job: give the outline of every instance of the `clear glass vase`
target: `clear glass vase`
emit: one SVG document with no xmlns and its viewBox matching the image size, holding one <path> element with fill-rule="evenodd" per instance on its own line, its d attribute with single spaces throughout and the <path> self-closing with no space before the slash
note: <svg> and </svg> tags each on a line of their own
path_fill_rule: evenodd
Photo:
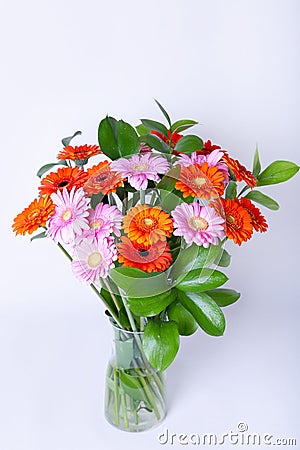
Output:
<svg viewBox="0 0 300 450">
<path fill-rule="evenodd" d="M 155 370 L 150 364 L 143 352 L 142 345 L 143 333 L 127 331 L 113 326 L 114 338 L 112 355 L 108 364 L 106 380 L 105 411 L 105 415 L 108 422 L 120 429 L 133 432 L 143 431 L 151 428 L 155 426 L 163 420 L 166 414 L 165 389 L 165 378 L 164 373 Z"/>
</svg>

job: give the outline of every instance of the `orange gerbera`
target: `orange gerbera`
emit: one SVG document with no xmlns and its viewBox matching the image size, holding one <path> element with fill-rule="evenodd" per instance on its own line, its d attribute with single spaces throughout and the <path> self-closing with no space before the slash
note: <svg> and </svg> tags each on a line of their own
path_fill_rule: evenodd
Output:
<svg viewBox="0 0 300 450">
<path fill-rule="evenodd" d="M 173 222 L 170 215 L 157 206 L 151 207 L 139 204 L 128 211 L 123 220 L 123 227 L 125 232 L 129 237 L 131 241 L 148 246 L 159 241 L 160 240 L 165 241 L 167 237 L 171 236 L 173 229 Z"/>
<path fill-rule="evenodd" d="M 30 205 L 14 218 L 14 222 L 12 226 L 13 230 L 16 234 L 16 235 L 20 234 L 24 235 L 27 233 L 31 234 L 41 226 L 46 226 L 46 223 L 49 218 L 55 211 L 55 206 L 51 199 L 47 196 L 45 197 L 41 197 L 32 201 Z"/>
<path fill-rule="evenodd" d="M 262 215 L 260 210 L 252 203 L 250 199 L 244 197 L 242 198 L 241 198 L 239 202 L 242 207 L 248 212 L 251 218 L 254 229 L 262 233 L 267 231 L 268 225 L 264 216 Z"/>
<path fill-rule="evenodd" d="M 134 267 L 149 273 L 154 272 L 161 272 L 168 268 L 172 260 L 172 256 L 170 252 L 170 249 L 166 241 L 158 241 L 151 246 L 147 246 L 133 242 L 127 236 L 122 236 L 121 241 L 117 246 L 119 251 L 118 260 L 126 267 Z"/>
<path fill-rule="evenodd" d="M 227 165 L 230 170 L 235 174 L 237 181 L 245 181 L 247 185 L 251 188 L 253 188 L 256 186 L 257 180 L 253 174 L 244 166 L 237 160 L 233 159 L 225 152 L 224 153 L 222 159 Z"/>
<path fill-rule="evenodd" d="M 63 148 L 57 156 L 58 159 L 65 160 L 84 160 L 101 153 L 100 147 L 97 145 L 86 145 L 86 144 L 82 146 L 74 146 L 76 147 L 70 146 L 70 145 Z"/>
<path fill-rule="evenodd" d="M 253 231 L 253 226 L 251 217 L 247 210 L 240 205 L 238 199 L 227 199 L 219 198 L 216 202 L 211 202 L 210 206 L 213 206 L 218 214 L 222 216 L 226 221 L 226 225 L 225 229 L 226 235 L 229 239 L 233 240 L 236 244 L 240 245 L 251 238 Z"/>
<path fill-rule="evenodd" d="M 106 160 L 98 164 L 87 170 L 88 179 L 84 185 L 84 189 L 87 195 L 97 194 L 101 192 L 104 195 L 114 192 L 116 192 L 117 187 L 123 186 L 123 179 L 122 175 L 110 170 L 110 163 Z"/>
<path fill-rule="evenodd" d="M 200 165 L 197 163 L 186 167 L 182 167 L 181 170 L 180 177 L 175 186 L 175 188 L 183 193 L 183 197 L 185 198 L 189 196 L 195 196 L 199 198 L 204 198 L 208 200 L 212 197 L 216 198 L 224 193 L 224 183 L 225 175 L 216 166 L 208 166 L 207 161 Z"/>
<path fill-rule="evenodd" d="M 69 191 L 74 187 L 79 188 L 83 186 L 87 179 L 87 173 L 83 169 L 76 167 L 75 168 L 69 167 L 58 168 L 57 172 L 52 172 L 42 179 L 39 189 L 40 194 L 42 195 L 55 193 L 59 190 L 65 188 Z"/>
</svg>

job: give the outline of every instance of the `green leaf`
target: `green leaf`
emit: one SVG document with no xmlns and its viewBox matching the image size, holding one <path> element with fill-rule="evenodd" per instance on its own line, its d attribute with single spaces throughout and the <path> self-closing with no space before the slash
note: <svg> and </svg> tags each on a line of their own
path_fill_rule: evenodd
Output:
<svg viewBox="0 0 300 450">
<path fill-rule="evenodd" d="M 182 291 L 195 292 L 202 292 L 208 290 L 213 289 L 222 285 L 228 280 L 228 277 L 220 271 L 211 269 L 200 269 L 202 268 L 193 270 L 186 275 L 183 280 L 176 284 L 176 288 Z"/>
<path fill-rule="evenodd" d="M 171 120 L 168 114 L 162 105 L 155 99 L 154 99 L 156 103 L 160 109 L 166 119 L 168 123 L 170 128 L 171 128 Z"/>
<path fill-rule="evenodd" d="M 64 147 L 68 146 L 74 137 L 75 137 L 82 134 L 82 132 L 80 131 L 76 131 L 72 136 L 66 137 L 61 140 L 63 141 L 61 141 Z"/>
<path fill-rule="evenodd" d="M 204 267 L 211 267 L 220 253 L 221 249 L 221 243 L 220 241 L 218 245 L 210 245 L 207 249 L 202 246 L 198 247 L 198 252 L 197 257 L 194 262 L 193 265 L 193 269 L 200 269 Z"/>
<path fill-rule="evenodd" d="M 277 202 L 268 196 L 259 191 L 255 190 L 250 191 L 245 197 L 268 208 L 272 210 L 278 210 L 280 206 Z"/>
<path fill-rule="evenodd" d="M 172 303 L 167 310 L 168 316 L 170 320 L 176 322 L 178 330 L 180 335 L 185 336 L 191 335 L 198 329 L 198 325 L 196 321 L 192 315 L 181 303 L 177 301 Z"/>
<path fill-rule="evenodd" d="M 157 370 L 164 371 L 173 361 L 179 349 L 179 334 L 177 326 L 175 322 L 171 321 L 168 322 L 156 320 L 150 320 L 145 327 L 143 343 L 144 352 L 151 365 Z"/>
<path fill-rule="evenodd" d="M 61 161 L 54 163 L 49 163 L 42 166 L 38 171 L 36 175 L 41 178 L 44 174 L 45 173 L 49 171 L 52 168 L 58 165 L 68 166 L 66 165 L 68 165 L 66 161 L 65 160 L 61 160 Z"/>
<path fill-rule="evenodd" d="M 141 137 L 140 140 L 141 140 L 147 144 L 150 148 L 153 148 L 163 153 L 172 153 L 172 148 L 167 145 L 164 141 L 157 136 L 151 133 Z"/>
<path fill-rule="evenodd" d="M 136 129 L 136 130 L 139 135 L 140 136 L 147 135 L 151 130 L 147 127 L 142 124 L 140 124 L 134 128 Z"/>
<path fill-rule="evenodd" d="M 175 187 L 175 185 L 178 180 L 180 176 L 181 167 L 178 163 L 176 166 L 171 169 L 164 175 L 159 183 L 158 182 L 156 186 L 159 190 L 168 191 L 172 191 Z"/>
<path fill-rule="evenodd" d="M 119 371 L 120 387 L 127 393 L 129 397 L 133 398 L 135 400 L 144 401 L 149 408 L 151 406 L 143 388 L 143 384 L 141 384 L 139 376 L 137 372 L 133 369 L 131 369 L 129 374 L 122 370 Z M 147 378 L 143 376 L 143 382 L 149 383 Z"/>
<path fill-rule="evenodd" d="M 171 132 L 174 132 L 179 133 L 188 129 L 192 127 L 197 124 L 198 124 L 198 122 L 190 119 L 185 119 L 183 120 L 179 120 L 172 124 L 171 128 Z"/>
<path fill-rule="evenodd" d="M 240 293 L 232 289 L 217 289 L 213 290 L 210 290 L 205 293 L 214 300 L 218 305 L 218 306 L 223 307 L 230 305 L 236 302 L 240 297 Z"/>
<path fill-rule="evenodd" d="M 171 281 L 172 285 L 174 285 L 186 275 L 190 270 L 194 268 L 196 259 L 200 248 L 195 244 L 193 244 L 185 249 L 181 249 L 176 259 L 169 270 L 169 278 Z"/>
<path fill-rule="evenodd" d="M 146 127 L 147 127 L 151 130 L 153 130 L 157 131 L 161 133 L 167 138 L 168 138 L 168 130 L 165 125 L 159 122 L 148 119 L 141 119 L 142 124 Z"/>
<path fill-rule="evenodd" d="M 113 160 L 118 159 L 121 155 L 119 151 L 116 134 L 116 128 L 117 120 L 112 117 L 108 116 L 100 122 L 98 130 L 98 137 L 99 145 L 103 153 L 111 159 Z"/>
<path fill-rule="evenodd" d="M 217 257 L 215 261 L 215 265 L 216 264 L 221 267 L 227 267 L 230 265 L 231 257 L 231 256 L 225 249 L 221 249 L 221 251 L 219 255 Z"/>
<path fill-rule="evenodd" d="M 184 292 L 178 291 L 178 296 L 179 300 L 182 304 L 192 315 L 197 322 L 200 327 L 208 334 L 214 336 L 219 336 L 224 334 L 225 328 L 225 318 L 221 310 L 214 300 L 205 293 Z"/>
<path fill-rule="evenodd" d="M 137 134 L 135 130 L 131 125 L 127 123 L 122 120 L 117 122 L 116 127 L 117 139 L 118 149 L 121 156 L 126 156 L 134 154 L 139 153 L 140 149 L 140 142 Z"/>
<path fill-rule="evenodd" d="M 225 194 L 225 198 L 228 199 L 226 198 L 234 199 L 236 197 L 237 191 L 237 183 L 231 180 L 227 186 Z"/>
<path fill-rule="evenodd" d="M 118 267 L 110 270 L 110 276 L 117 286 L 123 290 L 126 296 L 132 298 L 149 297 L 161 294 L 170 290 L 170 286 L 167 279 L 165 272 L 157 273 L 147 273 L 139 269 L 124 267 Z"/>
<path fill-rule="evenodd" d="M 36 235 L 31 237 L 30 241 L 32 241 L 36 239 L 45 238 L 47 236 L 46 231 L 44 231 Z"/>
<path fill-rule="evenodd" d="M 256 146 L 255 154 L 254 155 L 253 168 L 252 172 L 255 177 L 257 177 L 260 173 L 261 169 L 261 165 L 259 156 L 258 147 Z"/>
<path fill-rule="evenodd" d="M 199 150 L 203 148 L 203 143 L 202 139 L 195 135 L 186 135 L 188 136 L 183 136 L 177 143 L 175 147 L 175 150 L 182 153 L 191 153 Z"/>
<path fill-rule="evenodd" d="M 162 311 L 175 300 L 176 296 L 175 290 L 170 290 L 157 295 L 148 297 L 132 298 L 127 299 L 129 307 L 133 314 L 140 317 L 150 317 L 158 314 Z"/>
<path fill-rule="evenodd" d="M 271 163 L 257 178 L 258 181 L 256 186 L 260 186 L 276 184 L 286 181 L 294 176 L 299 170 L 299 166 L 293 162 L 287 161 L 279 160 Z"/>
<path fill-rule="evenodd" d="M 98 204 L 103 200 L 104 195 L 100 192 L 97 194 L 92 194 L 90 202 L 90 207 L 93 209 L 95 209 Z"/>
</svg>

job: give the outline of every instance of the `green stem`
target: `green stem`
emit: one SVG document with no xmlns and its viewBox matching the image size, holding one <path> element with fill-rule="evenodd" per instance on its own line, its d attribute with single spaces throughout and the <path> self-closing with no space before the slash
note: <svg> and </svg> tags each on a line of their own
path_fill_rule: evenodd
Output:
<svg viewBox="0 0 300 450">
<path fill-rule="evenodd" d="M 145 203 L 145 190 L 140 190 L 140 202 L 143 206 Z"/>
<path fill-rule="evenodd" d="M 130 402 L 131 410 L 133 414 L 135 423 L 135 425 L 138 425 L 138 415 L 136 406 L 133 398 L 131 396 L 130 398 Z"/>
<path fill-rule="evenodd" d="M 111 296 L 116 307 L 119 312 L 121 308 L 121 306 L 119 302 L 114 294 L 112 289 L 107 279 L 103 279 L 103 282 Z"/>
<path fill-rule="evenodd" d="M 120 393 L 122 408 L 123 409 L 124 423 L 125 428 L 128 428 L 129 426 L 128 418 L 127 413 L 126 403 L 124 391 L 120 389 Z"/>
<path fill-rule="evenodd" d="M 133 359 L 133 364 L 137 373 L 139 376 L 139 380 L 148 399 L 158 420 L 160 420 L 160 415 L 154 398 L 153 397 L 151 392 L 144 378 L 144 376 L 142 372 L 140 370 L 136 362 Z"/>
<path fill-rule="evenodd" d="M 118 372 L 116 369 L 114 372 L 114 386 L 115 404 L 115 421 L 116 425 L 119 425 L 119 398 L 118 379 Z"/>
<path fill-rule="evenodd" d="M 245 192 L 250 189 L 249 186 L 245 185 L 247 186 L 244 186 L 244 187 L 238 195 L 237 197 L 239 197 Z"/>
</svg>

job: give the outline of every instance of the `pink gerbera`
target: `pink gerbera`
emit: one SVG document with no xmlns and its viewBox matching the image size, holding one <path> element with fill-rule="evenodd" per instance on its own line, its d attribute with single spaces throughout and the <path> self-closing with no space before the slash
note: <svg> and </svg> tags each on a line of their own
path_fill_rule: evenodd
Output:
<svg viewBox="0 0 300 450">
<path fill-rule="evenodd" d="M 222 239 L 225 235 L 224 228 L 224 219 L 217 215 L 214 209 L 209 206 L 202 206 L 196 202 L 189 204 L 183 203 L 175 208 L 171 213 L 174 220 L 174 225 L 175 229 L 173 234 L 177 236 L 183 236 L 185 240 L 188 244 L 195 243 L 200 246 L 208 248 L 210 244 L 217 245 L 218 243 L 218 239 Z"/>
<path fill-rule="evenodd" d="M 135 154 L 129 158 L 121 158 L 112 162 L 111 165 L 111 169 L 116 172 L 121 173 L 124 178 L 127 177 L 131 186 L 138 190 L 145 190 L 148 185 L 148 180 L 159 181 L 161 180 L 157 173 L 164 174 L 169 170 L 169 164 L 166 158 L 159 156 L 154 156 L 149 153 L 144 154 Z"/>
<path fill-rule="evenodd" d="M 180 155 L 177 162 L 182 166 L 187 167 L 191 165 L 197 164 L 201 165 L 207 161 L 208 167 L 213 166 L 217 167 L 225 176 L 224 183 L 227 184 L 229 180 L 229 173 L 227 165 L 221 160 L 223 156 L 223 152 L 218 150 L 213 150 L 212 152 L 206 155 L 201 154 L 197 154 L 197 152 L 194 152 L 189 156 L 185 154 Z"/>
<path fill-rule="evenodd" d="M 48 222 L 48 230 L 47 234 L 56 242 L 61 241 L 66 244 L 72 243 L 77 236 L 81 235 L 83 231 L 89 229 L 88 218 L 87 220 L 88 212 L 88 200 L 85 196 L 84 192 L 82 188 L 76 189 L 74 186 L 69 193 L 65 187 L 62 192 L 60 191 L 51 195 L 51 199 L 56 206 L 54 215 L 51 216 Z"/>
<path fill-rule="evenodd" d="M 120 236 L 121 223 L 123 218 L 121 213 L 116 206 L 110 206 L 106 204 L 99 203 L 94 210 L 90 208 L 88 219 L 90 228 L 96 237 L 103 236 L 103 237 L 108 236 L 113 232 L 116 236 Z"/>
<path fill-rule="evenodd" d="M 117 250 L 113 240 L 109 236 L 108 238 L 102 237 L 98 238 L 94 237 L 93 239 L 88 239 L 83 241 L 75 248 L 72 263 L 73 274 L 79 279 L 88 283 L 98 283 L 101 278 L 107 278 L 110 269 L 114 267 L 114 262 L 117 258 Z"/>
</svg>

